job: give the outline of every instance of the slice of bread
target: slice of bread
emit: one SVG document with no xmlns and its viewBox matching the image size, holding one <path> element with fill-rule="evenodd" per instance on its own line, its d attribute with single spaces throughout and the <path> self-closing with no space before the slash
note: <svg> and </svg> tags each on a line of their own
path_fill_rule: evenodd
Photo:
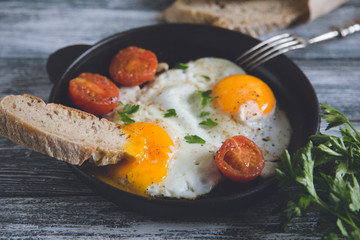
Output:
<svg viewBox="0 0 360 240">
<path fill-rule="evenodd" d="M 317 17 L 325 14 L 345 2 L 347 0 L 176 0 L 173 4 L 160 14 L 160 18 L 173 23 L 190 23 L 207 24 L 241 32 L 256 37 L 276 30 L 285 28 L 294 23 L 299 22 L 305 22 Z"/>
<path fill-rule="evenodd" d="M 8 138 L 16 143 L 64 161 L 74 165 L 80 165 L 88 159 L 93 160 L 98 166 L 113 164 L 128 156 L 124 149 L 124 145 L 128 136 L 122 131 L 121 126 L 104 119 L 100 119 L 94 115 L 75 109 L 54 103 L 47 104 L 42 100 L 30 95 L 10 95 L 1 99 L 0 104 L 0 134 Z"/>
</svg>

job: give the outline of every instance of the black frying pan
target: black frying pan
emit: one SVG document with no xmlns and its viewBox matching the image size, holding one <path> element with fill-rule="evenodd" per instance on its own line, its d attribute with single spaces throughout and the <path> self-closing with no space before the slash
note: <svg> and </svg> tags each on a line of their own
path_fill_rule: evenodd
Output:
<svg viewBox="0 0 360 240">
<path fill-rule="evenodd" d="M 68 82 L 83 72 L 89 72 L 98 73 L 109 77 L 108 69 L 111 59 L 119 50 L 129 46 L 136 46 L 151 50 L 157 55 L 159 62 L 167 62 L 171 67 L 180 62 L 185 62 L 202 57 L 219 57 L 234 61 L 239 55 L 260 41 L 243 34 L 210 26 L 183 24 L 166 24 L 143 27 L 123 32 L 106 38 L 93 45 L 80 45 L 70 46 L 59 50 L 50 56 L 47 63 L 47 69 L 50 79 L 54 84 L 48 101 L 72 106 L 67 94 Z M 241 184 L 228 181 L 223 182 L 210 193 L 195 200 L 155 198 L 150 199 L 125 192 L 100 181 L 87 172 L 85 168 L 76 166 L 70 166 L 80 178 L 94 190 L 112 201 L 126 208 L 146 213 L 160 215 L 167 215 L 224 214 L 233 211 L 274 189 L 277 181 L 274 177 L 265 180 L 259 178 L 249 183 Z M 267 83 L 272 89 L 281 108 L 285 110 L 290 120 L 293 131 L 289 149 L 291 153 L 307 143 L 309 136 L 317 132 L 319 124 L 319 106 L 316 94 L 310 82 L 298 67 L 285 56 L 281 55 L 248 73 L 258 77 Z"/>
</svg>

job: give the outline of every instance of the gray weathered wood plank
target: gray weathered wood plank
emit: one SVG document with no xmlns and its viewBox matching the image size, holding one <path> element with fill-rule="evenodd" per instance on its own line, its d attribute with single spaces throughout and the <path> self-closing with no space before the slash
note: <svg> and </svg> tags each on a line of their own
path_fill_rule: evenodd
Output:
<svg viewBox="0 0 360 240">
<path fill-rule="evenodd" d="M 344 59 L 340 60 L 336 59 L 298 60 L 295 61 L 309 79 L 313 86 L 318 96 L 319 102 L 329 105 L 338 109 L 348 116 L 349 119 L 360 121 L 360 94 L 359 96 L 360 88 L 360 55 L 358 60 Z"/>
<path fill-rule="evenodd" d="M 0 15 L 3 19 L 0 23 L 0 56 L 17 57 L 15 56 L 30 57 L 41 57 L 45 58 L 49 54 L 62 47 L 74 44 L 93 44 L 103 38 L 118 32 L 141 26 L 159 23 L 161 22 L 158 18 L 159 9 L 164 8 L 171 3 L 163 1 L 154 7 L 149 7 L 154 5 L 147 2 L 135 3 L 132 6 L 143 6 L 138 8 L 132 7 L 130 2 L 115 4 L 115 7 L 109 7 L 110 1 L 104 4 L 90 6 L 86 8 L 81 7 L 82 2 L 76 3 L 72 1 L 63 3 L 59 6 L 43 1 L 37 1 L 32 4 L 26 1 L 9 1 L 1 4 L 5 6 L 0 9 Z M 360 5 L 351 2 L 343 7 L 334 11 L 331 15 L 318 19 L 309 24 L 298 26 L 285 30 L 293 32 L 305 37 L 310 37 L 328 30 L 333 25 L 341 25 L 357 16 L 360 11 Z M 318 45 L 316 51 L 308 50 L 300 50 L 295 53 L 289 53 L 294 58 L 330 58 L 334 57 L 341 58 L 355 58 L 359 56 L 358 52 L 351 50 L 355 49 L 360 39 L 360 33 L 356 36 L 352 36 L 342 40 L 344 44 L 337 44 L 337 40 Z M 127 10 L 124 6 L 130 6 Z"/>
<path fill-rule="evenodd" d="M 43 236 L 60 239 L 71 236 L 82 239 L 110 238 L 139 239 L 198 239 L 273 239 L 277 237 L 281 227 L 278 220 L 279 215 L 273 213 L 275 204 L 270 202 L 279 201 L 278 197 L 274 194 L 250 207 L 244 206 L 245 208 L 229 216 L 207 217 L 205 225 L 202 216 L 180 219 L 175 216 L 167 218 L 151 217 L 124 210 L 96 196 L 80 196 L 32 198 L 0 198 L 0 204 L 5 207 L 0 208 L 0 216 L 5 223 L 0 229 L 10 229 L 14 231 L 7 231 L 3 237 L 39 237 Z M 315 230 L 315 221 L 316 213 L 310 213 L 307 219 L 296 219 L 289 227 L 288 233 L 281 235 L 282 239 L 304 238 L 313 239 L 318 235 Z M 303 230 L 299 231 L 299 225 Z M 17 207 L 21 205 L 21 210 Z"/>
</svg>

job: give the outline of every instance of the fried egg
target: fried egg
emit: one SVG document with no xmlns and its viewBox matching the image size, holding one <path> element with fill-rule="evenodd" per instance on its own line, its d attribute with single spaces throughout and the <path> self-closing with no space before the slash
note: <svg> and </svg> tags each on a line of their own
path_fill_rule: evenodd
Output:
<svg viewBox="0 0 360 240">
<path fill-rule="evenodd" d="M 272 167 L 271 162 L 277 160 L 290 143 L 291 128 L 285 113 L 277 106 L 275 97 L 269 86 L 258 78 L 248 75 L 237 65 L 225 59 L 213 58 L 203 58 L 186 63 L 187 69 L 171 69 L 157 76 L 153 81 L 141 88 L 138 86 L 121 88 L 119 99 L 124 104 L 120 106 L 108 117 L 114 122 L 125 124 L 117 111 L 124 111 L 124 105 L 139 105 L 139 110 L 129 116 L 135 123 L 123 126 L 123 130 L 130 135 L 126 151 L 134 152 L 137 156 L 136 160 L 125 160 L 115 165 L 106 167 L 106 172 L 101 179 L 124 190 L 144 196 L 156 196 L 178 198 L 193 198 L 208 193 L 224 178 L 218 169 L 214 160 L 216 152 L 225 140 L 236 135 L 243 135 L 255 142 L 262 151 L 265 159 L 265 172 L 268 165 Z M 197 136 L 205 141 L 201 143 L 189 143 L 185 137 Z M 201 93 L 207 95 L 208 102 L 202 102 Z M 166 117 L 169 111 L 177 114 Z M 205 124 L 210 120 L 216 124 Z"/>
</svg>

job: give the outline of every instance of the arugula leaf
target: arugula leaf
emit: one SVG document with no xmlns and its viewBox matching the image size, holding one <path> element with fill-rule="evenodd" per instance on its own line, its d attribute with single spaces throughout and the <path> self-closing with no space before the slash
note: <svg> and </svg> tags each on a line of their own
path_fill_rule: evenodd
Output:
<svg viewBox="0 0 360 240">
<path fill-rule="evenodd" d="M 287 204 L 282 216 L 283 222 L 286 226 L 292 218 L 299 216 L 303 216 L 308 209 L 314 209 L 320 212 L 318 221 L 319 225 L 326 226 L 327 232 L 323 239 L 339 239 L 338 235 L 350 239 L 360 239 L 360 146 L 360 134 L 342 112 L 323 104 L 322 103 L 323 118 L 328 124 L 327 129 L 344 125 L 345 127 L 340 128 L 341 137 L 325 135 L 317 135 L 311 136 L 309 143 L 304 147 L 300 149 L 292 156 L 286 151 L 282 156 L 276 172 L 276 176 L 279 181 L 279 186 L 290 186 L 293 190 L 288 192 L 287 200 Z"/>
<path fill-rule="evenodd" d="M 216 122 L 209 118 L 206 119 L 206 120 L 199 123 L 199 125 L 207 126 L 214 127 L 212 126 L 217 126 L 218 124 Z"/>
<path fill-rule="evenodd" d="M 121 119 L 124 123 L 126 125 L 133 123 L 135 123 L 135 121 L 134 120 L 130 118 L 129 114 L 124 112 L 118 111 L 118 115 L 119 114 Z"/>
<path fill-rule="evenodd" d="M 199 90 L 195 92 L 200 96 L 201 106 L 206 106 L 208 104 L 213 100 L 219 96 L 217 96 L 211 97 L 210 95 L 212 92 L 212 90 L 202 91 Z"/>
<path fill-rule="evenodd" d="M 188 65 L 184 63 L 180 63 L 182 62 L 178 63 L 173 67 L 176 69 L 184 70 L 188 69 Z"/>
<path fill-rule="evenodd" d="M 196 135 L 191 135 L 189 136 L 185 136 L 184 138 L 186 142 L 191 144 L 196 143 L 202 144 L 206 143 L 206 141 L 200 137 Z"/>
<path fill-rule="evenodd" d="M 203 110 L 200 114 L 200 118 L 201 117 L 209 116 L 210 114 L 210 112 L 204 111 Z"/>
<path fill-rule="evenodd" d="M 177 115 L 176 110 L 174 109 L 168 109 L 164 116 L 166 118 L 172 117 L 176 117 Z"/>
</svg>

